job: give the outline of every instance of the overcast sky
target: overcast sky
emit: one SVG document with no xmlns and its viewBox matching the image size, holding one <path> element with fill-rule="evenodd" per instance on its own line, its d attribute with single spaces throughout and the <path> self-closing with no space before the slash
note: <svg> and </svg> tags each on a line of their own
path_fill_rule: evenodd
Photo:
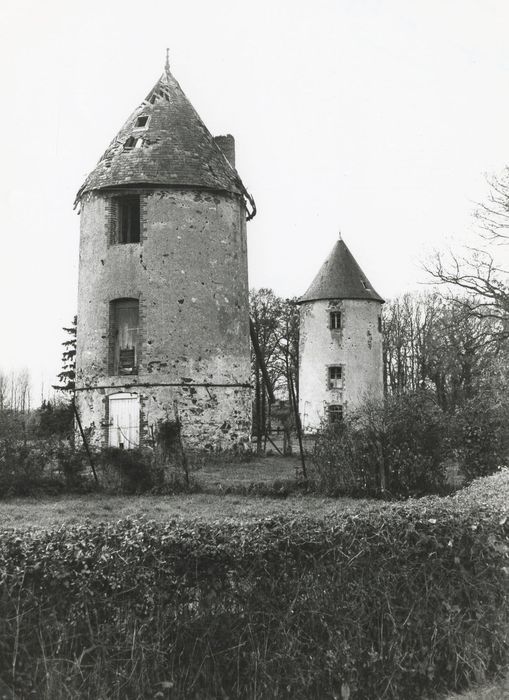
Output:
<svg viewBox="0 0 509 700">
<path fill-rule="evenodd" d="M 250 287 L 269 286 L 285 297 L 304 293 L 335 241 L 339 230 L 377 291 L 387 299 L 416 288 L 427 279 L 419 263 L 431 249 L 457 245 L 472 233 L 472 211 L 486 195 L 485 173 L 498 173 L 509 163 L 509 2 L 502 0 L 206 0 L 182 2 L 151 0 L 90 0 L 86 2 L 19 0 L 2 6 L 0 21 L 0 70 L 4 108 L 0 112 L 1 153 L 2 243 L 0 258 L 1 371 L 27 366 L 33 375 L 35 399 L 40 396 L 41 376 L 48 387 L 60 367 L 62 330 L 76 312 L 79 218 L 72 208 L 74 195 L 119 128 L 161 75 L 168 45 L 172 72 L 213 135 L 231 132 L 236 138 L 238 171 L 257 203 L 258 215 L 248 226 Z"/>
</svg>

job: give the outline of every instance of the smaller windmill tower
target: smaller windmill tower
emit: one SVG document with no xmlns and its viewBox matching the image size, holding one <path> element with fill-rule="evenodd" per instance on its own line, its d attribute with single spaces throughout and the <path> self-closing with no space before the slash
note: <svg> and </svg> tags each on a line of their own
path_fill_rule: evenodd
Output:
<svg viewBox="0 0 509 700">
<path fill-rule="evenodd" d="M 303 430 L 309 432 L 318 429 L 325 418 L 331 422 L 342 420 L 345 411 L 354 409 L 367 397 L 381 398 L 383 394 L 382 339 L 381 307 L 384 302 L 374 289 L 340 236 L 308 290 L 300 299 L 300 357 L 299 380 L 299 409 Z"/>
</svg>

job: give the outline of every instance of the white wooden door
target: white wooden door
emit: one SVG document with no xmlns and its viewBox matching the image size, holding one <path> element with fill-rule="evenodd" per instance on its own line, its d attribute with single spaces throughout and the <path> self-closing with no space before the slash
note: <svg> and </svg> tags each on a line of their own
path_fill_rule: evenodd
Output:
<svg viewBox="0 0 509 700">
<path fill-rule="evenodd" d="M 109 396 L 109 446 L 131 449 L 139 446 L 139 433 L 140 415 L 139 396 L 134 393 L 123 392 L 115 394 Z"/>
</svg>

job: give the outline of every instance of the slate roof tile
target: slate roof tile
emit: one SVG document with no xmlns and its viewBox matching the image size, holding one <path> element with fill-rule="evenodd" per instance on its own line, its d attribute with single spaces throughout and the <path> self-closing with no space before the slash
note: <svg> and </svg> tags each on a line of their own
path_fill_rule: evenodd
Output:
<svg viewBox="0 0 509 700">
<path fill-rule="evenodd" d="M 339 239 L 326 259 L 312 283 L 303 296 L 299 299 L 298 303 L 320 300 L 335 299 L 363 299 L 372 300 L 384 303 L 384 301 L 376 292 L 358 264 L 343 240 Z"/>
<path fill-rule="evenodd" d="M 177 185 L 202 187 L 249 196 L 235 168 L 230 164 L 201 119 L 183 92 L 179 84 L 167 68 L 147 97 L 130 116 L 108 147 L 95 168 L 88 176 L 77 195 L 77 201 L 88 191 L 127 185 Z M 148 117 L 144 126 L 137 127 L 138 117 Z"/>
</svg>

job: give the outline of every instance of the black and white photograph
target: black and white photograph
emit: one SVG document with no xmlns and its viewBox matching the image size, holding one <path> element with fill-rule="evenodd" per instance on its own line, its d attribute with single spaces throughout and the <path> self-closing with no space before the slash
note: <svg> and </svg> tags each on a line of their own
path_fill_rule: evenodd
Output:
<svg viewBox="0 0 509 700">
<path fill-rule="evenodd" d="M 0 9 L 1 158 L 0 349 L 0 700 L 508 700 L 509 683 L 509 5 L 506 0 L 196 0 L 18 1 Z"/>
</svg>

